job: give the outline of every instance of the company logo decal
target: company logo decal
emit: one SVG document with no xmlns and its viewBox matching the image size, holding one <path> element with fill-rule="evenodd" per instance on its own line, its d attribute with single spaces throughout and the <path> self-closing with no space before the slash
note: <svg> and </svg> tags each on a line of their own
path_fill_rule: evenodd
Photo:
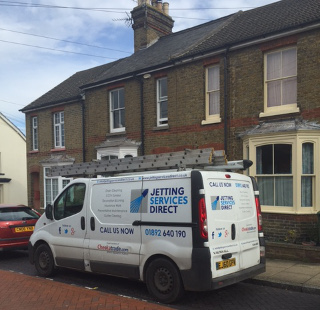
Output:
<svg viewBox="0 0 320 310">
<path fill-rule="evenodd" d="M 235 202 L 233 196 L 211 196 L 211 207 L 213 211 L 220 210 L 232 210 L 232 209 L 235 204 Z"/>
<path fill-rule="evenodd" d="M 106 245 L 106 246 L 99 244 L 98 243 L 97 249 L 101 251 L 105 251 L 109 253 L 115 254 L 119 254 L 126 255 L 129 253 L 129 249 L 127 248 L 122 248 L 118 246 L 110 246 Z"/>
<path fill-rule="evenodd" d="M 75 234 L 75 230 L 72 226 L 71 228 L 71 225 L 64 225 L 66 224 L 62 225 L 62 227 L 59 227 L 58 230 L 60 235 L 73 235 Z"/>
<path fill-rule="evenodd" d="M 184 187 L 175 187 L 171 188 L 154 188 L 149 193 L 149 189 L 145 189 L 141 195 L 141 190 L 131 190 L 130 213 L 155 213 L 170 214 L 174 214 L 178 213 L 179 207 L 188 204 L 189 201 L 188 196 L 185 195 L 185 191 Z"/>
<path fill-rule="evenodd" d="M 136 197 L 137 193 L 137 190 L 132 190 L 131 193 L 130 211 L 130 213 L 139 213 L 140 208 L 142 204 L 143 199 L 148 196 L 148 189 L 147 189 L 143 191 L 141 195 L 140 192 L 140 190 L 138 190 L 138 194 L 141 196 Z M 144 211 L 143 213 L 145 213 Z"/>
</svg>

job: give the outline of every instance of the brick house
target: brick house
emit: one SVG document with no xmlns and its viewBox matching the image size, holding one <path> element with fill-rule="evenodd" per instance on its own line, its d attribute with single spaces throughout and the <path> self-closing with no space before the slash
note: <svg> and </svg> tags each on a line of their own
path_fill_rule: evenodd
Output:
<svg viewBox="0 0 320 310">
<path fill-rule="evenodd" d="M 247 11 L 237 13 L 172 34 L 174 22 L 169 15 L 168 2 L 140 0 L 132 12 L 135 52 L 129 57 L 77 73 L 22 109 L 26 116 L 29 203 L 34 204 L 35 199 L 42 209 L 70 180 L 66 178 L 49 177 L 48 173 L 52 166 L 113 158 L 210 147 L 225 150 L 229 160 L 248 158 L 254 162 L 248 173 L 257 178 L 260 188 L 265 233 L 268 240 L 284 240 L 289 230 L 296 230 L 301 240 L 310 236 L 316 227 L 317 219 L 316 213 L 320 211 L 320 161 L 320 94 L 318 89 L 320 82 L 320 2 L 316 0 L 285 0 Z"/>
</svg>

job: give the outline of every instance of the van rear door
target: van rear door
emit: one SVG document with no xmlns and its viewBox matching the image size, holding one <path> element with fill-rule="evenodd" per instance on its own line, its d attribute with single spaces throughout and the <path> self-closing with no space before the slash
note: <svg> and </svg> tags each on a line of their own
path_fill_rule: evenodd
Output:
<svg viewBox="0 0 320 310">
<path fill-rule="evenodd" d="M 257 216 L 256 211 L 254 195 L 251 179 L 248 177 L 240 174 L 224 172 L 202 172 L 203 177 L 205 193 L 208 227 L 208 239 L 211 255 L 211 261 L 212 277 L 215 278 L 236 272 L 260 264 L 260 252 L 258 236 Z"/>
</svg>

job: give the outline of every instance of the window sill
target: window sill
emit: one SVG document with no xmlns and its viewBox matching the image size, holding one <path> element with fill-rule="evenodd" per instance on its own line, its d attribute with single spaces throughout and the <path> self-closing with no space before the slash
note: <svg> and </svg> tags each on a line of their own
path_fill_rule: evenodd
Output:
<svg viewBox="0 0 320 310">
<path fill-rule="evenodd" d="M 264 213 L 283 214 L 293 214 L 297 215 L 310 214 L 317 214 L 317 211 L 314 210 L 314 207 L 299 207 L 297 208 L 292 206 L 292 207 L 271 206 L 265 206 L 261 205 L 261 212 Z"/>
<path fill-rule="evenodd" d="M 59 152 L 67 150 L 64 148 L 66 147 L 62 148 L 55 148 L 50 150 L 50 152 Z"/>
<path fill-rule="evenodd" d="M 39 153 L 39 150 L 31 150 L 33 151 L 29 151 L 28 154 L 34 154 Z"/>
<path fill-rule="evenodd" d="M 221 117 L 217 116 L 218 117 L 214 117 L 209 119 L 203 120 L 201 121 L 201 125 L 207 125 L 212 124 L 221 123 Z"/>
<path fill-rule="evenodd" d="M 299 113 L 300 111 L 300 110 L 297 106 L 296 108 L 284 109 L 279 108 L 277 111 L 277 109 L 273 109 L 265 112 L 261 112 L 259 115 L 260 119 L 261 118 L 273 116 L 282 115 L 286 114 Z"/>
<path fill-rule="evenodd" d="M 123 131 L 115 132 L 111 132 L 106 134 L 107 137 L 117 136 L 126 135 L 126 131 L 125 130 Z"/>
<path fill-rule="evenodd" d="M 165 125 L 161 126 L 158 126 L 153 128 L 153 132 L 154 131 L 168 130 L 169 129 L 169 125 Z"/>
</svg>

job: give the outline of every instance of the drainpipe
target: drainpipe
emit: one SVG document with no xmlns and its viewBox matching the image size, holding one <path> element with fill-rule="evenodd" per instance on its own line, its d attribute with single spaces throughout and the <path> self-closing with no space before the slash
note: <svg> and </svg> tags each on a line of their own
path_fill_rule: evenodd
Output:
<svg viewBox="0 0 320 310">
<path fill-rule="evenodd" d="M 144 148 L 144 98 L 143 94 L 144 90 L 144 81 L 143 77 L 139 79 L 140 85 L 140 121 L 141 139 L 141 146 L 140 144 L 141 150 L 141 156 L 143 156 L 145 155 Z"/>
<path fill-rule="evenodd" d="M 84 91 L 82 94 L 81 92 L 82 106 L 82 158 L 83 156 L 82 161 L 85 162 L 86 162 L 85 147 L 85 96 Z"/>
<path fill-rule="evenodd" d="M 145 138 L 144 119 L 144 80 L 149 79 L 151 76 L 151 74 L 147 73 L 142 76 L 143 77 L 138 78 L 140 85 L 140 115 L 141 123 L 140 121 L 141 137 L 141 156 L 144 156 L 145 154 Z"/>
<path fill-rule="evenodd" d="M 228 152 L 228 54 L 229 48 L 227 48 L 225 52 L 224 61 L 224 147 L 225 153 L 227 156 Z"/>
</svg>

